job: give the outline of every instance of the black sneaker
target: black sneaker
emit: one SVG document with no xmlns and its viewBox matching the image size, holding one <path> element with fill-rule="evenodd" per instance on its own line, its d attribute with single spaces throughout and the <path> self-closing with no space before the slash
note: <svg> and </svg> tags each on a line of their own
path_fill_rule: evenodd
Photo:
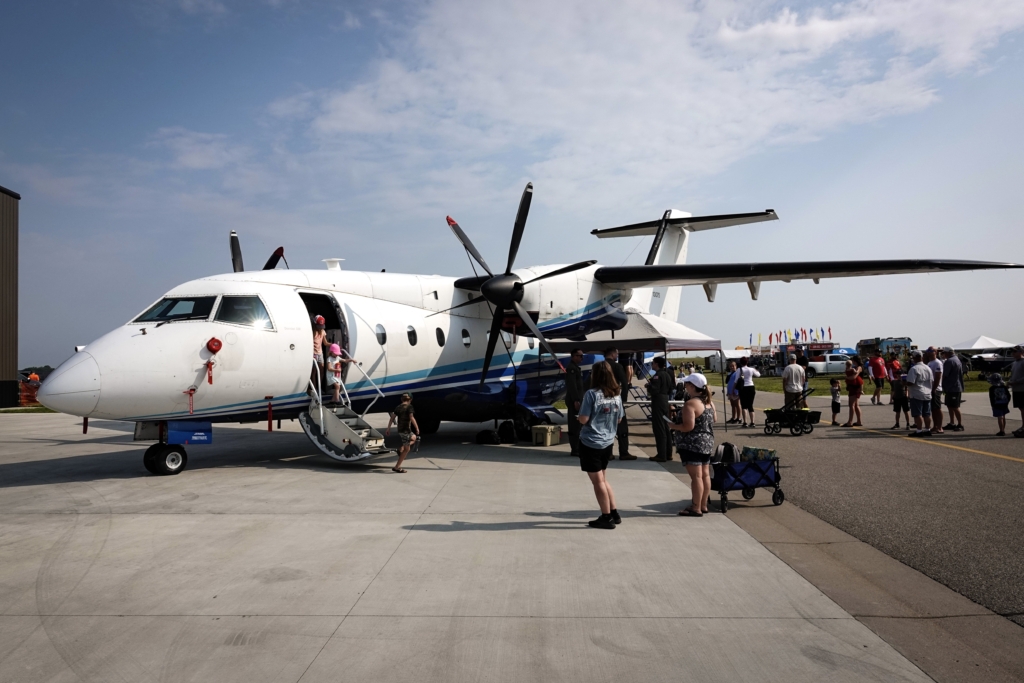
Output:
<svg viewBox="0 0 1024 683">
<path fill-rule="evenodd" d="M 593 528 L 610 529 L 614 529 L 615 525 L 610 516 L 602 515 L 598 518 L 587 523 Z"/>
<path fill-rule="evenodd" d="M 610 513 L 611 521 L 616 525 L 620 524 L 622 520 L 620 515 L 617 510 L 613 509 Z"/>
</svg>

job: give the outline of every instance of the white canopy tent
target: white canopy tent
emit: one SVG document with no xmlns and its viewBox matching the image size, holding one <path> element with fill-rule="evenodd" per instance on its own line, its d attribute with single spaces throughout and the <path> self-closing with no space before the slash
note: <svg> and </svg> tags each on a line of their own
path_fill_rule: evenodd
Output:
<svg viewBox="0 0 1024 683">
<path fill-rule="evenodd" d="M 721 341 L 680 324 L 648 313 L 634 312 L 627 312 L 628 322 L 623 329 L 615 331 L 604 331 L 588 335 L 584 341 L 559 340 L 550 342 L 557 352 L 567 352 L 573 348 L 580 348 L 585 351 L 601 353 L 607 347 L 614 346 L 622 352 L 639 353 L 651 351 L 667 353 L 677 351 L 711 350 L 722 351 Z"/>
<path fill-rule="evenodd" d="M 1005 348 L 1014 346 L 1014 344 L 986 336 L 978 336 L 978 337 L 956 344 L 950 346 L 957 351 L 978 351 Z"/>
</svg>

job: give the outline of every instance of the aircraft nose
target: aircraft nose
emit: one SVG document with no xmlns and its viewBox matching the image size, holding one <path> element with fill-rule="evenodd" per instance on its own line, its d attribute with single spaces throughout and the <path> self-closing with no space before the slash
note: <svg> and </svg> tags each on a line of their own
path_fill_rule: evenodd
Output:
<svg viewBox="0 0 1024 683">
<path fill-rule="evenodd" d="M 48 408 L 60 412 L 86 417 L 94 410 L 99 400 L 101 385 L 99 368 L 94 358 L 87 352 L 81 351 L 57 368 L 42 384 L 37 393 L 37 400 Z"/>
</svg>

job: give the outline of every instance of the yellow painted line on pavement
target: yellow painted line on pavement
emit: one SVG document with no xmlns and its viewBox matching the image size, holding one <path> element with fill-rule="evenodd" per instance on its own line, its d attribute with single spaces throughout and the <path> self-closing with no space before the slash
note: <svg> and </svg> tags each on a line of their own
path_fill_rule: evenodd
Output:
<svg viewBox="0 0 1024 683">
<path fill-rule="evenodd" d="M 1024 463 L 1024 459 L 959 446 L 934 440 L 937 436 L 917 437 L 860 427 L 851 427 L 854 429 L 870 432 L 894 438 L 898 438 L 921 443 L 926 443 L 932 445 L 966 452 L 1007 460 Z"/>
<path fill-rule="evenodd" d="M 1022 463 L 1024 463 L 1024 458 L 1003 455 L 955 445 L 934 440 L 937 436 L 919 437 L 915 437 L 888 431 L 877 430 L 863 427 L 851 427 L 851 429 L 857 429 L 894 438 L 898 438 L 920 443 L 926 443 L 932 445 L 971 453 L 1001 459 Z M 756 409 L 763 411 L 763 408 Z"/>
</svg>

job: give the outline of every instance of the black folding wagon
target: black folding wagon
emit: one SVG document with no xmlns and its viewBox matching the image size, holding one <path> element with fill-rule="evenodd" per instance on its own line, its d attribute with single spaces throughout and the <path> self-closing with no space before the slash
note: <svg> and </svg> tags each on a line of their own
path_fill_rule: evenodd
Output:
<svg viewBox="0 0 1024 683">
<path fill-rule="evenodd" d="M 815 391 L 812 387 L 802 391 L 800 398 L 787 403 L 780 409 L 765 409 L 764 434 L 769 435 L 781 433 L 784 428 L 788 428 L 793 436 L 800 436 L 804 434 L 809 434 L 814 430 L 814 425 L 820 423 L 821 411 L 814 411 L 806 409 L 800 407 L 805 398 Z"/>
<path fill-rule="evenodd" d="M 754 498 L 757 488 L 773 488 L 772 501 L 774 505 L 782 505 L 786 496 L 780 487 L 781 477 L 778 457 L 768 459 L 725 463 L 713 463 L 712 489 L 719 493 L 722 514 L 726 514 L 728 507 L 728 492 L 739 490 L 746 501 Z"/>
</svg>

